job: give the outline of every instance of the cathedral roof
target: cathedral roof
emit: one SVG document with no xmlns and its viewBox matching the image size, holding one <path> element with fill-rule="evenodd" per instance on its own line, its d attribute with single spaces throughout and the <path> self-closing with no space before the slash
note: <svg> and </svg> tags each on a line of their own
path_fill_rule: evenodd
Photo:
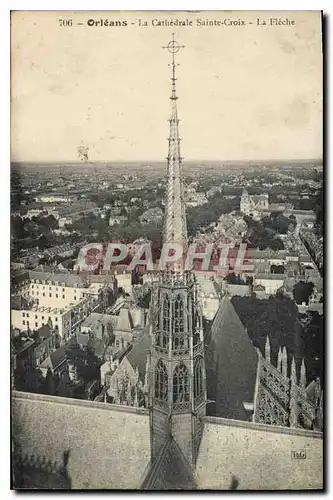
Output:
<svg viewBox="0 0 333 500">
<path fill-rule="evenodd" d="M 160 452 L 153 463 L 141 487 L 143 490 L 194 490 L 196 487 L 193 471 L 190 465 L 179 447 L 172 437 L 168 437 Z"/>
<path fill-rule="evenodd" d="M 207 347 L 205 354 L 205 359 L 207 383 L 207 395 L 209 400 L 216 401 L 207 405 L 207 413 L 216 416 L 240 420 L 249 420 L 243 405 L 244 402 L 253 402 L 258 360 L 258 355 L 241 321 L 227 295 L 225 295 L 221 301 L 219 308 L 215 316 L 210 330 L 205 340 Z"/>
<path fill-rule="evenodd" d="M 14 392 L 12 404 L 13 435 L 22 455 L 46 457 L 46 461 L 56 462 L 61 465 L 61 458 L 66 450 L 70 450 L 67 472 L 73 489 L 138 489 L 142 483 L 150 458 L 149 414 L 147 410 L 83 400 L 36 394 Z M 45 480 L 47 486 L 50 482 Z"/>
<path fill-rule="evenodd" d="M 258 490 L 263 491 L 321 489 L 323 480 L 322 465 L 323 440 L 321 432 L 248 422 L 211 417 L 204 417 L 204 430 L 196 464 L 195 477 L 198 490 Z M 289 458 L 287 464 L 285 457 L 290 457 L 291 450 L 302 449 L 306 447 L 306 460 L 294 460 Z"/>
</svg>

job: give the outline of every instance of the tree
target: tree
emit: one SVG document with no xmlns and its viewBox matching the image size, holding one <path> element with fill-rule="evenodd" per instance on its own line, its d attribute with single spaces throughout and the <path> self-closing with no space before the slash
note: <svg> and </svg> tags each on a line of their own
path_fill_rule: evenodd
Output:
<svg viewBox="0 0 333 500">
<path fill-rule="evenodd" d="M 46 217 L 42 217 L 37 219 L 37 223 L 41 226 L 47 228 L 47 232 L 48 231 L 59 228 L 58 227 L 58 223 L 56 219 L 53 215 L 50 215 Z"/>
<path fill-rule="evenodd" d="M 12 236 L 16 239 L 21 239 L 27 236 L 29 235 L 25 229 L 25 226 L 23 221 L 21 217 L 17 216 L 13 217 L 11 217 L 11 224 Z"/>
<path fill-rule="evenodd" d="M 73 397 L 73 388 L 67 372 L 64 372 L 60 380 L 56 389 L 56 395 L 62 397 Z"/>
<path fill-rule="evenodd" d="M 43 387 L 43 392 L 46 394 L 51 395 L 55 395 L 56 390 L 54 377 L 52 372 L 50 368 L 48 368 L 45 380 Z"/>
<path fill-rule="evenodd" d="M 284 274 L 285 270 L 284 266 L 282 265 L 273 265 L 275 264 L 271 265 L 271 273 L 276 274 Z"/>
<path fill-rule="evenodd" d="M 310 298 L 313 292 L 314 286 L 315 285 L 311 282 L 307 282 L 301 281 L 294 285 L 293 290 L 293 295 L 294 299 L 297 304 L 301 304 L 304 303 L 308 305 L 309 301 Z"/>
<path fill-rule="evenodd" d="M 259 299 L 255 297 L 244 297 L 236 296 L 232 297 L 232 303 L 243 324 L 247 329 L 247 333 L 255 346 L 260 348 L 261 352 L 264 352 L 265 345 L 267 334 L 270 338 L 273 358 L 276 356 L 279 346 L 286 345 L 291 354 L 298 352 L 297 332 L 298 316 L 298 310 L 293 300 L 283 295 L 284 296 L 273 296 L 268 299 Z"/>
<path fill-rule="evenodd" d="M 66 354 L 69 363 L 73 365 L 77 375 L 78 379 L 80 379 L 86 383 L 92 381 L 97 378 L 99 378 L 99 370 L 101 363 L 99 359 L 95 354 L 92 348 L 89 346 L 83 349 L 78 344 L 74 344 L 67 349 Z"/>
<path fill-rule="evenodd" d="M 107 323 L 107 331 L 108 345 L 111 346 L 114 344 L 115 340 L 115 336 L 113 326 L 111 322 Z"/>
<path fill-rule="evenodd" d="M 233 273 L 229 273 L 225 278 L 226 282 L 230 284 L 236 284 L 237 280 L 237 278 L 235 274 L 235 273 L 231 272 Z"/>
<path fill-rule="evenodd" d="M 274 250 L 282 250 L 284 249 L 284 245 L 282 240 L 279 238 L 273 238 L 269 243 L 269 247 L 273 249 Z"/>
</svg>

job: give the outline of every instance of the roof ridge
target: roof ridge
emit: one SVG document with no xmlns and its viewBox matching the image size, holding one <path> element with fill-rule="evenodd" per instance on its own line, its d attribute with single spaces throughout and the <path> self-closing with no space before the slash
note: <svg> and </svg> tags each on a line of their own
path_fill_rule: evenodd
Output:
<svg viewBox="0 0 333 500">
<path fill-rule="evenodd" d="M 205 359 L 207 375 L 207 390 L 208 398 L 215 401 L 210 410 L 216 416 L 243 420 L 247 418 L 242 402 L 251 401 L 253 397 L 258 363 L 258 354 L 228 295 L 224 295 L 214 318 L 207 340 L 208 347 L 205 352 Z"/>
<path fill-rule="evenodd" d="M 166 439 L 158 454 L 155 458 L 155 459 L 151 464 L 148 471 L 146 476 L 143 481 L 141 487 L 141 489 L 149 489 L 155 479 L 155 474 L 162 460 L 165 456 L 170 446 L 172 441 L 172 437 L 169 435 Z"/>
<path fill-rule="evenodd" d="M 168 436 L 160 451 L 148 472 L 146 477 L 142 484 L 141 488 L 148 490 L 148 489 L 169 490 L 185 489 L 192 490 L 196 489 L 196 485 L 193 470 L 187 459 L 179 446 L 172 436 Z"/>
<path fill-rule="evenodd" d="M 244 330 L 245 331 L 246 331 L 244 326 L 239 316 L 230 299 L 227 294 L 228 293 L 225 293 L 220 302 L 219 308 L 218 309 L 213 320 L 212 327 L 211 326 L 212 332 L 216 326 L 217 320 L 219 317 L 224 323 L 226 318 L 225 319 L 226 313 L 227 313 L 231 314 L 234 319 L 241 325 Z"/>
</svg>

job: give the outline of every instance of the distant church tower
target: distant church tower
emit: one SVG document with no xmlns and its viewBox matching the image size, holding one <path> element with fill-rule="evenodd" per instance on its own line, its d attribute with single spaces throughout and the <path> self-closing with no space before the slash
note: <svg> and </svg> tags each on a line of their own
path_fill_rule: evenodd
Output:
<svg viewBox="0 0 333 500">
<path fill-rule="evenodd" d="M 152 461 L 156 458 L 170 438 L 175 441 L 191 465 L 195 465 L 203 427 L 202 417 L 206 414 L 206 389 L 202 316 L 194 274 L 183 270 L 183 265 L 175 263 L 162 272 L 157 286 L 152 295 L 150 315 L 151 340 L 150 353 L 150 371 L 149 396 Z M 172 84 L 171 101 L 172 109 L 169 127 L 167 166 L 167 181 L 164 230 L 163 239 L 164 243 L 178 242 L 185 249 L 187 245 L 187 233 L 182 178 L 182 158 L 180 152 L 179 121 L 177 109 L 175 53 L 182 48 L 173 38 L 166 48 L 172 55 Z"/>
<path fill-rule="evenodd" d="M 240 211 L 245 214 L 248 215 L 249 215 L 250 211 L 250 198 L 247 190 L 244 187 L 242 194 L 240 202 Z"/>
</svg>

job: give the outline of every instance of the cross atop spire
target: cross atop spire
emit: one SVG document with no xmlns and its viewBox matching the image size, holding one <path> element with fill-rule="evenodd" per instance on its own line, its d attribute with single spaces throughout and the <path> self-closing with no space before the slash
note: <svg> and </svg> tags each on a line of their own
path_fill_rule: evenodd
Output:
<svg viewBox="0 0 333 500">
<path fill-rule="evenodd" d="M 180 45 L 176 40 L 175 42 L 174 34 L 173 32 L 172 36 L 172 40 L 167 44 L 169 45 L 161 47 L 168 50 L 172 55 L 172 75 L 171 79 L 172 83 L 172 94 L 170 98 L 175 100 L 179 97 L 176 96 L 176 81 L 177 79 L 175 75 L 176 74 L 175 70 L 176 66 L 179 66 L 179 64 L 175 64 L 175 54 L 181 49 L 185 47 L 184 45 Z"/>
<path fill-rule="evenodd" d="M 187 233 L 184 198 L 183 194 L 182 173 L 181 168 L 182 158 L 180 152 L 179 122 L 176 102 L 178 98 L 176 94 L 176 71 L 175 54 L 184 47 L 177 42 L 172 33 L 172 40 L 163 48 L 168 50 L 172 55 L 172 74 L 171 78 L 172 86 L 171 98 L 172 104 L 172 112 L 169 121 L 168 154 L 167 159 L 168 163 L 167 178 L 167 184 L 165 208 L 164 234 L 163 239 L 164 243 L 176 242 L 184 247 L 187 245 Z"/>
</svg>

